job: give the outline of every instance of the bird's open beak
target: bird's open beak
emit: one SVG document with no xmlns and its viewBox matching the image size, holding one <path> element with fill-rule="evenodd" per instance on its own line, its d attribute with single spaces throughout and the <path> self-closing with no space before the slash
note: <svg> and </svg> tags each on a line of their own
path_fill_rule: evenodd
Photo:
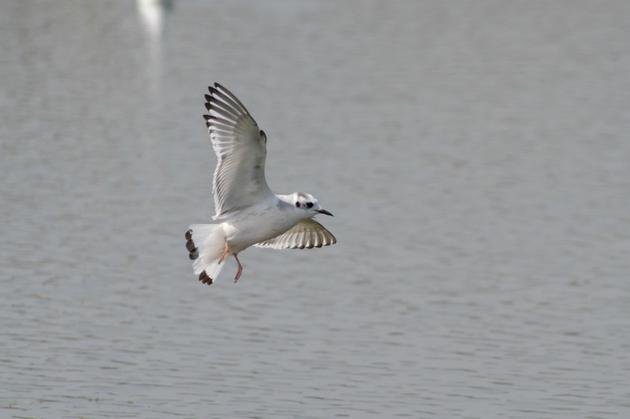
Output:
<svg viewBox="0 0 630 419">
<path fill-rule="evenodd" d="M 329 216 L 333 216 L 333 214 L 328 211 L 324 209 L 320 209 L 316 211 L 319 213 L 324 214 Z"/>
</svg>

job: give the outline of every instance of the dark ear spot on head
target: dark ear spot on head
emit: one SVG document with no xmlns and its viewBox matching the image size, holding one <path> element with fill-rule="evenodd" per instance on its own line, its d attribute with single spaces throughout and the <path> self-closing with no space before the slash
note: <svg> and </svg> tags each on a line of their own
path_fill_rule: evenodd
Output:
<svg viewBox="0 0 630 419">
<path fill-rule="evenodd" d="M 295 203 L 295 206 L 298 208 L 302 207 L 301 206 L 300 202 L 299 201 Z"/>
</svg>

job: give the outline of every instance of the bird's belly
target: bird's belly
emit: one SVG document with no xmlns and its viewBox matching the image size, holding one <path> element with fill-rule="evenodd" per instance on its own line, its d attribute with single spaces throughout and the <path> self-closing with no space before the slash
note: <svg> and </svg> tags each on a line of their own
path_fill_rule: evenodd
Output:
<svg viewBox="0 0 630 419">
<path fill-rule="evenodd" d="M 296 221 L 283 217 L 278 217 L 277 214 L 268 214 L 264 213 L 250 214 L 228 222 L 224 222 L 223 226 L 225 233 L 228 246 L 232 253 L 238 253 L 246 248 L 258 243 L 280 235 L 295 225 Z"/>
</svg>

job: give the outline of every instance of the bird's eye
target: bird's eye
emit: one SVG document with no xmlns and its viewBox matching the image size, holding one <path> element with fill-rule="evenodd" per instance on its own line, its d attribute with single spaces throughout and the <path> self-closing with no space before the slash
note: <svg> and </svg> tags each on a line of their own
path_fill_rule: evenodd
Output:
<svg viewBox="0 0 630 419">
<path fill-rule="evenodd" d="M 309 208 L 312 208 L 313 207 L 313 203 L 311 202 L 309 202 L 305 205 Z"/>
<path fill-rule="evenodd" d="M 301 206 L 300 202 L 296 202 L 295 205 L 297 208 L 300 208 Z"/>
</svg>

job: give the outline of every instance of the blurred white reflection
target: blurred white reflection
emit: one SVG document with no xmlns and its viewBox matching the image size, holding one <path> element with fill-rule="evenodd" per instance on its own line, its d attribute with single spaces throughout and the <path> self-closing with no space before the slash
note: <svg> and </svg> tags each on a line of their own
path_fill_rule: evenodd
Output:
<svg viewBox="0 0 630 419">
<path fill-rule="evenodd" d="M 140 18 L 146 32 L 151 40 L 159 41 L 161 36 L 164 16 L 164 8 L 167 7 L 166 2 L 162 0 L 137 0 L 137 6 Z"/>
<path fill-rule="evenodd" d="M 146 36 L 148 44 L 149 60 L 147 67 L 153 91 L 157 91 L 161 83 L 162 67 L 162 38 L 165 14 L 171 9 L 173 4 L 172 0 L 136 0 L 137 6 L 138 14 Z"/>
</svg>

